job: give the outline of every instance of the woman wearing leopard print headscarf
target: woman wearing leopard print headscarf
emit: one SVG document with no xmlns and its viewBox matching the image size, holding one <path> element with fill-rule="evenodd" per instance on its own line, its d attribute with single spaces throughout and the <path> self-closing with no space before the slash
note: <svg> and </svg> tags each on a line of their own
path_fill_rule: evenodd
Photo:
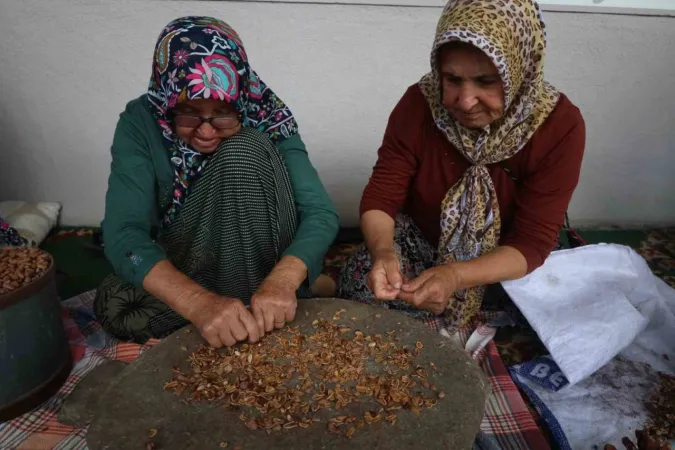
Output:
<svg viewBox="0 0 675 450">
<path fill-rule="evenodd" d="M 531 0 L 450 0 L 439 19 L 431 56 L 431 71 L 407 90 L 391 114 L 374 170 L 362 198 L 360 212 L 365 244 L 349 261 L 341 274 L 340 295 L 366 303 L 378 299 L 382 306 L 398 309 L 448 330 L 469 323 L 481 307 L 486 287 L 501 281 L 520 278 L 540 266 L 556 245 L 568 206 L 579 177 L 585 142 L 585 125 L 579 110 L 562 94 L 544 80 L 545 30 L 538 5 Z"/>
</svg>

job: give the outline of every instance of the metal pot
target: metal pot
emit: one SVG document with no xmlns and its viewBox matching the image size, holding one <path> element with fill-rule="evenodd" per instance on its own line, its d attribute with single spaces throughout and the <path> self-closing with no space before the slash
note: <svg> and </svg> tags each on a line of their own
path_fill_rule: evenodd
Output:
<svg viewBox="0 0 675 450">
<path fill-rule="evenodd" d="M 50 255 L 50 266 L 41 277 L 22 287 L 0 296 L 0 421 L 7 421 L 25 413 L 38 406 L 55 394 L 67 379 L 72 368 L 72 359 L 69 344 L 62 321 L 61 312 L 55 281 L 55 269 L 53 259 Z"/>
</svg>

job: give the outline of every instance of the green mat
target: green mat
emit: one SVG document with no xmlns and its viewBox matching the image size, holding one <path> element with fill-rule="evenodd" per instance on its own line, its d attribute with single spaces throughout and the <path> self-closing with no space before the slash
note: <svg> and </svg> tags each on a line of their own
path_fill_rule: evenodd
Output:
<svg viewBox="0 0 675 450">
<path fill-rule="evenodd" d="M 41 247 L 53 256 L 56 264 L 57 276 L 57 286 L 59 295 L 63 301 L 88 290 L 95 289 L 105 277 L 114 271 L 102 252 L 92 249 L 92 238 L 90 230 L 86 235 L 68 234 L 60 234 L 68 231 L 60 230 L 45 241 Z"/>
<path fill-rule="evenodd" d="M 615 243 L 629 246 L 633 248 L 638 248 L 648 235 L 649 230 L 607 230 L 584 229 L 576 231 L 590 244 L 607 243 Z"/>
<path fill-rule="evenodd" d="M 102 253 L 94 248 L 92 238 L 93 229 L 72 229 L 68 228 L 56 231 L 43 243 L 42 248 L 52 254 L 56 261 L 57 277 L 57 285 L 60 297 L 64 300 L 97 287 L 104 277 L 111 273 L 112 269 Z M 580 235 L 591 244 L 598 243 L 616 243 L 638 248 L 647 236 L 648 230 L 606 230 L 588 229 L 579 231 Z M 345 233 L 350 233 L 347 229 Z"/>
</svg>

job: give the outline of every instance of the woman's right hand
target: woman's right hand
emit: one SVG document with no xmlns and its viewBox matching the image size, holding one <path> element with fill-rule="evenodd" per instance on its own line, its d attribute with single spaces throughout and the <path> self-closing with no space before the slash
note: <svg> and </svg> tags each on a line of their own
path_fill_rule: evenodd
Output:
<svg viewBox="0 0 675 450">
<path fill-rule="evenodd" d="M 258 325 L 252 314 L 240 300 L 210 293 L 205 295 L 195 303 L 198 305 L 188 319 L 197 327 L 201 334 L 212 347 L 219 348 L 225 346 L 232 346 L 239 342 L 248 339 L 252 343 L 257 342 L 265 332 L 258 329 Z"/>
<path fill-rule="evenodd" d="M 400 292 L 401 287 L 404 281 L 404 278 L 401 272 L 400 263 L 399 259 L 393 249 L 375 251 L 371 253 L 372 263 L 372 267 L 367 276 L 367 284 L 377 299 L 384 300 L 392 300 L 396 299 Z"/>
</svg>

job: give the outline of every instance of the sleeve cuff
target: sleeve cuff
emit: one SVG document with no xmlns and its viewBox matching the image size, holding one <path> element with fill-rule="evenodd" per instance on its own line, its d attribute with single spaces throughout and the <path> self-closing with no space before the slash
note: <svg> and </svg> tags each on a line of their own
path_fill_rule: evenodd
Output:
<svg viewBox="0 0 675 450">
<path fill-rule="evenodd" d="M 122 256 L 120 265 L 116 270 L 120 276 L 128 282 L 132 284 L 137 288 L 142 289 L 144 279 L 148 273 L 158 262 L 166 259 L 166 255 L 164 251 L 158 244 L 152 243 L 152 244 L 128 251 Z"/>
<path fill-rule="evenodd" d="M 397 207 L 385 205 L 379 202 L 364 199 L 361 204 L 359 214 L 361 216 L 367 212 L 373 210 L 377 210 L 382 211 L 389 215 L 393 219 L 395 220 L 400 211 Z"/>
</svg>

